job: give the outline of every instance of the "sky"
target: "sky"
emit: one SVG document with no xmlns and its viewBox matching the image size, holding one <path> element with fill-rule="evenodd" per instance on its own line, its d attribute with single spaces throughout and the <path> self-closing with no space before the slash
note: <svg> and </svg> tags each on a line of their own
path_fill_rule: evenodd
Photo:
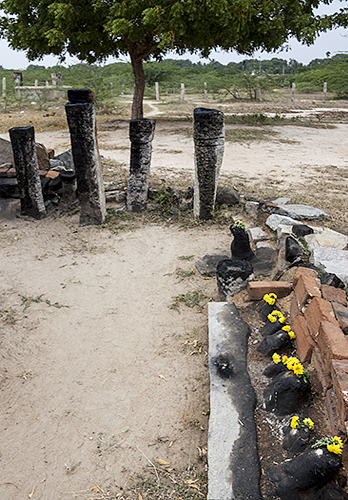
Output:
<svg viewBox="0 0 348 500">
<path fill-rule="evenodd" d="M 277 57 L 288 60 L 294 59 L 307 65 L 311 60 L 318 58 L 323 59 L 329 51 L 331 57 L 336 54 L 344 52 L 348 52 L 348 29 L 340 28 L 320 35 L 312 46 L 303 45 L 293 39 L 289 41 L 289 49 L 271 53 L 256 51 L 253 57 L 261 60 L 265 60 Z M 45 56 L 42 60 L 28 61 L 24 51 L 15 51 L 11 49 L 6 41 L 1 39 L 0 42 L 0 66 L 6 69 L 24 69 L 30 64 L 39 64 L 49 68 L 59 63 L 58 57 L 50 56 Z M 206 63 L 210 60 L 215 60 L 223 64 L 227 64 L 230 62 L 238 62 L 247 58 L 245 55 L 240 55 L 234 51 L 229 52 L 223 51 L 219 52 L 213 51 L 208 59 L 203 59 L 196 55 L 187 54 L 180 56 L 173 53 L 168 54 L 167 58 L 184 59 L 189 59 L 193 62 L 199 62 Z M 348 1 L 333 0 L 331 6 L 323 5 L 316 11 L 320 14 L 327 13 L 331 13 L 344 7 L 348 7 Z M 66 61 L 64 65 L 69 66 L 80 62 L 76 57 L 67 56 Z M 106 64 L 118 61 L 125 62 L 129 60 L 124 56 L 122 59 L 109 58 L 106 62 Z"/>
</svg>

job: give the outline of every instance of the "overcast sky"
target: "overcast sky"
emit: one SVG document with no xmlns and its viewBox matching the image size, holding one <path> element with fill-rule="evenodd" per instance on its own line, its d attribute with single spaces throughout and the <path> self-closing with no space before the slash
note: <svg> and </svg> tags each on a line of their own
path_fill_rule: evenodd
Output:
<svg viewBox="0 0 348 500">
<path fill-rule="evenodd" d="M 318 37 L 314 45 L 308 47 L 299 43 L 295 40 L 290 40 L 288 51 L 279 51 L 275 53 L 256 52 L 253 57 L 261 59 L 270 59 L 273 57 L 279 57 L 287 60 L 294 59 L 305 64 L 316 58 L 325 58 L 328 51 L 331 56 L 343 52 L 348 52 L 348 30 L 341 28 L 339 29 L 325 33 Z M 40 64 L 50 68 L 58 63 L 58 57 L 46 56 L 40 62 L 39 60 L 32 62 L 28 61 L 23 51 L 17 51 L 11 50 L 5 40 L 0 40 L 0 66 L 6 69 L 25 69 L 28 64 Z M 239 55 L 234 51 L 231 52 L 212 52 L 210 58 L 218 61 L 225 65 L 231 62 L 237 62 L 247 57 Z M 348 7 L 348 1 L 344 1 L 334 0 L 330 6 L 323 5 L 318 11 L 320 13 L 329 13 L 344 7 Z M 167 57 L 182 59 L 189 59 L 195 62 L 200 60 L 204 63 L 210 60 L 198 58 L 200 56 L 188 54 L 183 56 L 178 56 L 173 54 Z M 64 65 L 72 65 L 80 62 L 77 58 L 68 56 Z M 113 58 L 108 58 L 107 63 L 118 61 Z M 121 61 L 128 61 L 124 57 Z"/>
</svg>

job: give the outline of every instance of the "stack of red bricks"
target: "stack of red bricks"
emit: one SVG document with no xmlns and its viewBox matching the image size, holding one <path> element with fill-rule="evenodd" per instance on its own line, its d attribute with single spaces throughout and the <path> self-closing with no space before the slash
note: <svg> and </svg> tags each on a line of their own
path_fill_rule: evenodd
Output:
<svg viewBox="0 0 348 500">
<path fill-rule="evenodd" d="M 330 286 L 321 284 L 316 271 L 311 269 L 300 267 L 295 274 L 293 282 L 294 296 L 291 303 L 290 318 L 290 324 L 296 335 L 297 354 L 302 363 L 309 363 L 317 377 L 319 387 L 325 399 L 333 434 L 347 434 L 348 430 L 348 337 L 348 313 L 346 291 Z"/>
<path fill-rule="evenodd" d="M 0 178 L 15 178 L 16 176 L 16 169 L 9 164 L 4 165 L 6 166 L 1 166 L 0 169 Z M 51 170 L 39 170 L 40 178 L 42 179 L 46 177 L 51 179 L 57 177 L 59 174 L 59 172 Z"/>
</svg>

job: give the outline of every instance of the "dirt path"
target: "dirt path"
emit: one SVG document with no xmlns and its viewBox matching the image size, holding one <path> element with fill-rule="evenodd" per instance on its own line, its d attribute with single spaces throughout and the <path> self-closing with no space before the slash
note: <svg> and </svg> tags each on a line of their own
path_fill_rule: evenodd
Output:
<svg viewBox="0 0 348 500">
<path fill-rule="evenodd" d="M 130 476 L 140 472 L 148 462 L 160 458 L 179 470 L 197 461 L 198 448 L 206 445 L 207 418 L 209 391 L 205 353 L 207 349 L 207 314 L 204 306 L 202 314 L 181 304 L 180 313 L 168 307 L 174 302 L 173 295 L 202 289 L 208 295 L 215 293 L 215 281 L 206 281 L 195 273 L 182 281 L 176 274 L 177 267 L 189 271 L 194 265 L 192 258 L 180 260 L 180 256 L 202 256 L 206 253 L 228 248 L 229 240 L 228 232 L 214 229 L 198 231 L 146 226 L 133 232 L 115 235 L 106 230 L 78 229 L 78 220 L 75 216 L 67 220 L 46 220 L 37 222 L 21 219 L 2 221 L 0 235 L 1 267 L 1 292 L 0 381 L 2 405 L 0 458 L 1 464 L 0 496 L 2 500 L 26 500 L 35 485 L 34 499 L 64 500 L 92 498 L 92 485 L 110 486 L 115 495 L 131 484 Z"/>
</svg>

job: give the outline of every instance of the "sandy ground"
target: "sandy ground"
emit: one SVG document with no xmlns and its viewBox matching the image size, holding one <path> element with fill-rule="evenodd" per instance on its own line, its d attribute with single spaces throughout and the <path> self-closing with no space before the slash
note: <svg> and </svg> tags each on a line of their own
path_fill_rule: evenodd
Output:
<svg viewBox="0 0 348 500">
<path fill-rule="evenodd" d="M 178 471 L 192 464 L 204 473 L 205 464 L 197 465 L 197 458 L 207 441 L 207 424 L 209 408 L 209 383 L 207 369 L 207 300 L 217 298 L 216 280 L 204 280 L 196 271 L 187 278 L 178 277 L 177 268 L 190 272 L 194 267 L 194 260 L 208 253 L 228 253 L 230 241 L 228 222 L 222 230 L 211 226 L 185 230 L 174 227 L 144 225 L 133 231 L 129 228 L 115 235 L 106 229 L 78 228 L 78 215 L 48 218 L 41 221 L 11 215 L 2 205 L 0 225 L 0 384 L 2 407 L 0 418 L 0 499 L 9 500 L 44 499 L 50 500 L 120 498 L 145 466 L 158 459 L 164 460 Z M 278 195 L 290 190 L 304 199 L 308 191 L 316 192 L 326 199 L 331 191 L 337 197 L 338 211 L 347 205 L 348 125 L 337 123 L 333 129 L 318 129 L 293 126 L 272 127 L 273 134 L 267 140 L 248 142 L 226 142 L 222 178 L 244 185 L 275 185 Z M 168 181 L 183 174 L 193 179 L 194 167 L 191 123 L 158 121 L 153 145 L 152 172 Z M 117 120 L 110 130 L 101 130 L 98 135 L 101 154 L 127 167 L 129 163 L 128 124 Z M 60 153 L 69 148 L 69 135 L 66 129 L 61 131 L 36 133 L 36 140 Z M 202 312 L 180 303 L 179 312 L 171 308 L 177 295 L 196 291 L 204 292 Z M 165 498 L 180 498 L 170 490 Z M 100 489 L 110 489 L 110 496 L 103 496 Z M 127 498 L 139 500 L 138 492 Z"/>
</svg>

